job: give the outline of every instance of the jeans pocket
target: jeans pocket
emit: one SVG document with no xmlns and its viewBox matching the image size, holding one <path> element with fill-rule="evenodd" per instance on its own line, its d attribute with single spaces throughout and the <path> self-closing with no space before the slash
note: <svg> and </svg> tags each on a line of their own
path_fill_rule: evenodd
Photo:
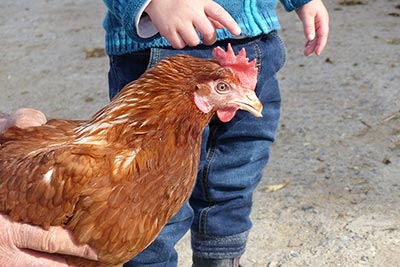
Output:
<svg viewBox="0 0 400 267">
<path fill-rule="evenodd" d="M 287 56 L 286 48 L 284 42 L 280 36 L 277 31 L 273 31 L 272 30 L 271 35 L 278 43 L 278 47 L 280 51 L 280 67 L 278 70 L 282 68 L 285 65 L 286 61 L 286 54 Z"/>
<path fill-rule="evenodd" d="M 280 37 L 276 30 L 272 32 L 263 36 L 260 41 L 254 44 L 256 50 L 258 50 L 259 56 L 260 58 L 258 63 L 259 67 L 259 72 L 262 72 L 265 77 L 271 77 L 275 75 L 284 65 L 286 61 L 286 49 L 283 41 Z"/>
</svg>

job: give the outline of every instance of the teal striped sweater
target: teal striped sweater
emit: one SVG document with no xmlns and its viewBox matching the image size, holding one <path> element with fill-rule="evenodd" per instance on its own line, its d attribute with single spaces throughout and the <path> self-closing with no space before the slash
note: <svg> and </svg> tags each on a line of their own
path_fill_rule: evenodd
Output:
<svg viewBox="0 0 400 267">
<path fill-rule="evenodd" d="M 103 26 L 106 31 L 106 52 L 110 55 L 120 55 L 155 47 L 166 47 L 171 46 L 165 38 L 161 37 L 149 19 L 143 12 L 144 8 L 151 0 L 104 0 L 107 7 L 108 11 L 103 23 Z M 252 37 L 281 28 L 275 11 L 277 0 L 215 0 L 227 10 L 240 26 L 242 30 L 241 35 L 245 37 Z M 300 7 L 311 0 L 279 0 L 288 12 Z M 217 40 L 221 40 L 235 37 L 225 29 L 217 29 Z"/>
</svg>

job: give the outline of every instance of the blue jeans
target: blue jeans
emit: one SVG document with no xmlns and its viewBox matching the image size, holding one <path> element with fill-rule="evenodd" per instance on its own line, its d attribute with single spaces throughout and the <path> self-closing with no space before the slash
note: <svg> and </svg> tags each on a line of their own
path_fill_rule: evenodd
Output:
<svg viewBox="0 0 400 267">
<path fill-rule="evenodd" d="M 256 58 L 259 73 L 256 92 L 264 106 L 262 118 L 256 118 L 247 112 L 239 111 L 233 120 L 227 124 L 214 119 L 206 128 L 203 134 L 203 141 L 196 185 L 190 199 L 163 229 L 158 238 L 145 250 L 124 266 L 169 267 L 177 267 L 177 255 L 174 246 L 187 231 L 191 229 L 192 250 L 195 256 L 205 258 L 220 259 L 240 257 L 244 252 L 248 233 L 252 225 L 249 217 L 252 205 L 252 195 L 262 176 L 262 172 L 269 158 L 269 149 L 274 140 L 279 118 L 281 99 L 277 80 L 275 75 L 284 64 L 286 55 L 283 43 L 276 32 L 248 39 L 220 41 L 217 45 L 225 47 L 228 42 L 232 44 L 235 54 L 244 47 L 249 58 Z M 110 57 L 110 64 L 109 81 L 111 98 L 127 83 L 138 78 L 147 68 L 152 66 L 166 56 L 184 53 L 194 56 L 212 58 L 212 47 L 204 46 L 193 48 L 187 48 L 180 50 L 155 48 L 150 51 L 145 51 L 127 55 Z"/>
</svg>

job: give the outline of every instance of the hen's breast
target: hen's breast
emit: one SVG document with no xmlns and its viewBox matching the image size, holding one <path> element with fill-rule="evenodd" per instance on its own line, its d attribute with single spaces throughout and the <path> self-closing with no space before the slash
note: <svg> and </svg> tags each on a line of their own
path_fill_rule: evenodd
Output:
<svg viewBox="0 0 400 267">
<path fill-rule="evenodd" d="M 104 182 L 92 183 L 91 187 L 92 191 L 86 196 L 81 198 L 75 207 L 77 211 L 66 227 L 72 230 L 80 242 L 89 244 L 99 251 L 101 262 L 107 262 L 103 265 L 76 258 L 68 258 L 71 262 L 79 266 L 105 266 L 109 263 L 117 263 L 123 261 L 127 261 L 145 249 L 157 236 L 163 227 L 190 196 L 196 178 L 200 147 L 200 138 L 190 140 L 184 145 L 177 146 L 176 138 L 156 138 L 149 142 L 143 143 L 142 147 L 129 150 L 121 151 L 108 160 L 113 166 L 107 184 L 104 189 Z"/>
</svg>

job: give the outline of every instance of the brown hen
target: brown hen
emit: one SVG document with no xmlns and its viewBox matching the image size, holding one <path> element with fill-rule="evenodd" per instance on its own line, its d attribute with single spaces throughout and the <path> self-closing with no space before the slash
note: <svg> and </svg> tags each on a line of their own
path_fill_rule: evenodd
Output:
<svg viewBox="0 0 400 267">
<path fill-rule="evenodd" d="M 164 226 L 190 196 L 196 177 L 199 158 L 202 131 L 215 114 L 224 122 L 233 118 L 237 109 L 244 109 L 260 117 L 262 106 L 254 92 L 257 73 L 255 61 L 249 62 L 243 50 L 236 57 L 229 45 L 227 53 L 220 48 L 214 50 L 214 59 L 203 59 L 182 55 L 166 58 L 144 73 L 141 78 L 127 85 L 110 103 L 87 121 L 51 120 L 45 125 L 23 129 L 12 127 L 0 137 L 0 212 L 10 216 L 11 220 L 42 226 L 45 230 L 50 226 L 62 226 L 71 231 L 78 242 L 88 244 L 99 252 L 99 262 L 68 256 L 67 261 L 78 266 L 120 266 L 146 248 L 156 237 Z"/>
</svg>

